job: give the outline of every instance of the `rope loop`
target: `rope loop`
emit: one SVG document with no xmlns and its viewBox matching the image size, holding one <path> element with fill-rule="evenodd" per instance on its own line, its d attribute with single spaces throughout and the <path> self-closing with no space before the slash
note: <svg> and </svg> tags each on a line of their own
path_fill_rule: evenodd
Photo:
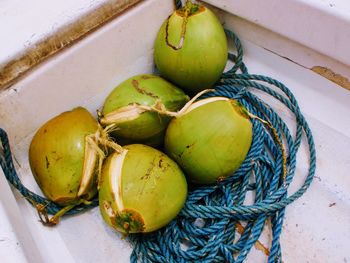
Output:
<svg viewBox="0 0 350 263">
<path fill-rule="evenodd" d="M 269 263 L 282 262 L 281 246 L 279 242 L 286 206 L 302 196 L 312 182 L 316 167 L 316 152 L 311 130 L 300 109 L 296 99 L 291 91 L 282 83 L 270 77 L 248 73 L 248 70 L 243 61 L 243 48 L 239 39 L 232 31 L 225 30 L 227 36 L 233 40 L 236 54 L 229 54 L 228 58 L 234 62 L 233 67 L 222 75 L 216 86 L 214 91 L 204 94 L 201 98 L 216 96 L 222 96 L 237 100 L 246 107 L 249 112 L 268 122 L 276 131 L 277 135 L 287 152 L 286 165 L 286 177 L 282 178 L 283 162 L 283 153 L 271 131 L 258 120 L 253 119 L 253 142 L 246 158 L 238 171 L 224 181 L 212 186 L 201 186 L 191 189 L 184 207 L 176 219 L 164 228 L 152 234 L 140 235 L 132 235 L 128 238 L 134 245 L 134 249 L 130 259 L 133 263 L 146 262 L 243 262 L 254 245 L 266 254 Z M 295 175 L 296 167 L 296 156 L 304 136 L 307 142 L 305 146 L 309 154 L 309 165 L 306 178 L 302 186 L 295 193 L 288 193 L 288 189 Z M 294 115 L 296 128 L 293 135 L 285 122 L 272 107 L 257 96 L 254 90 L 265 93 L 275 100 L 279 101 Z M 266 222 L 271 222 L 272 243 L 269 250 L 258 241 Z M 248 195 L 255 197 L 251 204 L 245 204 Z"/>
</svg>

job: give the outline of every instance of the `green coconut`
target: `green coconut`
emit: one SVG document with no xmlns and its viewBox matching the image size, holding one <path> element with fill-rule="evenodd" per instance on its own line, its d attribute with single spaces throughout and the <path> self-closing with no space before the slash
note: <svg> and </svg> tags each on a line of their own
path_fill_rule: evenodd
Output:
<svg viewBox="0 0 350 263">
<path fill-rule="evenodd" d="M 160 77 L 148 74 L 133 76 L 116 87 L 107 97 L 103 106 L 102 117 L 100 121 L 103 126 L 115 124 L 117 128 L 112 134 L 117 137 L 119 142 L 126 144 L 133 143 L 142 143 L 156 147 L 162 144 L 164 137 L 165 130 L 170 120 L 170 117 L 162 114 L 162 112 L 169 111 L 178 111 L 190 98 L 181 90 Z"/>
<path fill-rule="evenodd" d="M 195 102 L 184 112 L 175 118 L 172 119 L 167 129 L 165 137 L 165 148 L 168 155 L 177 162 L 191 181 L 198 184 L 211 184 L 223 179 L 233 174 L 240 166 L 244 160 L 250 148 L 252 140 L 252 126 L 246 109 L 235 100 L 222 97 L 212 97 Z"/>
<path fill-rule="evenodd" d="M 217 17 L 206 7 L 187 1 L 186 6 L 181 9 L 177 10 L 164 22 L 159 31 L 154 46 L 154 55 L 155 63 L 162 76 L 181 87 L 191 94 L 193 94 L 205 89 L 212 87 L 215 82 L 219 79 L 226 65 L 228 53 L 227 45 L 227 41 L 223 27 Z"/>
<path fill-rule="evenodd" d="M 184 205 L 187 195 L 187 184 L 184 174 L 176 163 L 163 153 L 146 145 L 136 144 L 125 146 L 123 151 L 110 155 L 106 161 L 103 167 L 101 179 L 101 186 L 99 190 L 99 204 L 101 213 L 106 223 L 122 233 L 129 233 L 150 232 L 161 228 L 174 219 Z"/>
<path fill-rule="evenodd" d="M 47 198 L 56 203 L 62 206 L 78 204 L 82 200 L 90 200 L 97 192 L 95 181 L 96 172 L 96 168 L 98 161 L 98 156 L 94 148 L 94 138 L 95 134 L 98 130 L 98 123 L 88 111 L 81 106 L 70 111 L 65 112 L 53 118 L 44 124 L 35 134 L 31 142 L 29 150 L 29 162 L 34 177 L 40 188 Z"/>
</svg>

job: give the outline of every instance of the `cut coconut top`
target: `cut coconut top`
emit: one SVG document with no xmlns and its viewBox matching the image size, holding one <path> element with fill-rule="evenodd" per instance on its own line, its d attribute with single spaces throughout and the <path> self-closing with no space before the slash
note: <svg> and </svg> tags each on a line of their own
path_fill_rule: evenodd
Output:
<svg viewBox="0 0 350 263">
<path fill-rule="evenodd" d="M 86 194 L 90 189 L 91 184 L 94 177 L 97 158 L 98 153 L 95 148 L 98 147 L 95 142 L 93 136 L 87 136 L 85 139 L 85 146 L 84 159 L 82 175 L 80 183 L 79 190 L 77 195 L 82 196 Z"/>
<path fill-rule="evenodd" d="M 112 195 L 119 211 L 123 211 L 124 207 L 122 196 L 122 170 L 124 161 L 126 156 L 128 152 L 128 150 L 124 149 L 120 154 L 116 154 L 112 156 L 110 167 L 110 172 L 109 170 L 110 177 L 109 177 Z"/>
</svg>

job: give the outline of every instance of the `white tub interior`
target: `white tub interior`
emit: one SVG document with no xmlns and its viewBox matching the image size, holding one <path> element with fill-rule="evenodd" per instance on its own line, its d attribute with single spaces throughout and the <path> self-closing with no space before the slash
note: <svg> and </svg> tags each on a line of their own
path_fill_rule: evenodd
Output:
<svg viewBox="0 0 350 263">
<path fill-rule="evenodd" d="M 101 107 L 105 97 L 121 81 L 133 75 L 141 73 L 149 73 L 153 71 L 153 41 L 162 22 L 173 9 L 172 1 L 151 0 L 145 1 L 69 48 L 40 65 L 9 89 L 0 93 L 0 124 L 8 133 L 19 174 L 24 184 L 36 192 L 40 192 L 33 179 L 29 168 L 27 153 L 29 143 L 33 134 L 45 121 L 62 112 L 80 105 L 86 107 L 92 112 Z M 350 260 L 348 248 L 350 243 L 350 178 L 348 174 L 350 167 L 350 92 L 314 73 L 302 67 L 268 51 L 245 39 L 241 36 L 245 52 L 244 60 L 251 72 L 271 76 L 285 83 L 294 93 L 314 133 L 318 157 L 316 177 L 311 187 L 304 196 L 287 208 L 282 237 L 282 250 L 285 262 L 346 262 Z M 64 218 L 57 227 L 47 228 L 40 224 L 35 210 L 14 190 L 12 195 L 1 173 L 0 194 L 2 220 L 11 234 L 10 240 L 18 240 L 18 248 L 15 253 L 19 255 L 14 262 L 105 262 L 129 262 L 130 246 L 123 238 L 104 224 L 97 208 L 77 216 Z M 297 178 L 294 188 L 301 182 L 307 168 L 307 157 L 302 150 L 298 158 Z M 275 106 L 283 118 L 292 123 L 291 115 L 279 104 L 266 97 L 267 102 Z M 266 262 L 266 255 L 254 249 L 248 258 L 248 262 Z M 225 14 L 226 27 L 234 29 L 235 25 L 230 23 L 230 14 Z M 268 231 L 262 241 L 268 244 L 269 238 Z"/>
</svg>

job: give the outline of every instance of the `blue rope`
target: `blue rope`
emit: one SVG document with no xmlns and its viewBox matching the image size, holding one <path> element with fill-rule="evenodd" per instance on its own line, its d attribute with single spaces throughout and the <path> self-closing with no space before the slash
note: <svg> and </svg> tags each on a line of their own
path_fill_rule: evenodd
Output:
<svg viewBox="0 0 350 263">
<path fill-rule="evenodd" d="M 243 262 L 252 247 L 258 240 L 267 221 L 271 221 L 272 243 L 268 259 L 268 263 L 282 262 L 282 255 L 279 240 L 281 233 L 286 206 L 293 202 L 305 192 L 311 183 L 316 170 L 316 156 L 314 143 L 311 131 L 304 117 L 292 92 L 283 84 L 276 80 L 265 76 L 249 74 L 243 60 L 243 48 L 238 38 L 230 31 L 226 30 L 227 36 L 233 40 L 238 54 L 229 54 L 229 58 L 234 62 L 234 66 L 228 71 L 223 74 L 214 91 L 202 97 L 217 96 L 223 96 L 237 100 L 242 104 L 253 114 L 268 121 L 276 130 L 279 138 L 284 141 L 284 146 L 288 152 L 287 161 L 287 175 L 284 183 L 282 172 L 283 163 L 282 152 L 270 130 L 257 120 L 253 119 L 253 141 L 246 159 L 238 170 L 233 175 L 217 185 L 197 187 L 190 190 L 186 204 L 176 219 L 162 229 L 153 233 L 132 235 L 128 236 L 134 247 L 130 259 L 132 263 L 141 262 L 177 262 L 181 263 L 186 262 Z M 21 182 L 14 167 L 9 142 L 6 132 L 0 128 L 0 138 L 2 149 L 0 156 L 0 164 L 8 181 L 33 205 L 37 203 L 45 205 L 48 213 L 54 214 L 62 208 L 53 202 L 34 193 L 25 187 Z M 288 188 L 295 176 L 296 164 L 296 156 L 303 137 L 306 139 L 309 153 L 309 165 L 308 174 L 302 186 L 295 193 L 288 195 Z M 295 115 L 296 130 L 295 135 L 291 134 L 286 124 L 272 108 L 251 91 L 258 90 L 267 94 L 284 104 Z M 94 199 L 91 205 L 80 205 L 69 211 L 67 215 L 76 214 L 98 205 L 98 200 Z M 243 205 L 247 192 L 255 191 L 254 205 Z M 237 225 L 238 221 L 245 221 L 244 231 L 236 242 Z M 204 226 L 198 226 L 195 222 L 202 220 Z M 175 1 L 177 7 L 181 6 L 181 1 Z M 250 183 L 250 178 L 254 178 L 254 182 Z"/>
<path fill-rule="evenodd" d="M 253 114 L 269 122 L 276 130 L 279 138 L 284 144 L 287 154 L 287 173 L 284 182 L 283 173 L 283 158 L 282 151 L 268 127 L 262 124 L 259 120 L 253 119 L 253 141 L 246 159 L 238 170 L 233 175 L 217 185 L 196 187 L 190 190 L 188 198 L 184 207 L 176 219 L 164 228 L 154 233 L 133 235 L 129 237 L 134 246 L 130 259 L 132 263 L 141 262 L 199 262 L 203 263 L 216 262 L 243 262 L 251 249 L 261 236 L 266 221 L 271 221 L 272 242 L 268 258 L 268 263 L 282 262 L 282 254 L 279 240 L 281 235 L 286 206 L 302 196 L 312 182 L 316 167 L 316 156 L 315 147 L 311 131 L 299 107 L 296 99 L 290 90 L 281 82 L 266 76 L 249 74 L 243 60 L 243 49 L 239 40 L 232 32 L 226 30 L 227 35 L 234 40 L 237 54 L 229 54 L 229 59 L 233 60 L 234 66 L 222 75 L 213 92 L 207 94 L 202 97 L 223 96 L 237 100 L 242 104 Z M 288 195 L 288 188 L 294 179 L 296 168 L 296 156 L 304 136 L 306 140 L 309 154 L 309 163 L 308 174 L 302 186 L 294 193 Z M 284 104 L 294 114 L 296 126 L 296 132 L 292 135 L 288 127 L 276 111 L 254 94 L 254 89 L 267 94 Z M 243 203 L 249 191 L 255 191 L 255 199 L 253 204 L 247 206 Z M 235 240 L 238 221 L 245 221 L 245 227 L 238 240 Z M 199 226 L 195 223 L 199 218 L 204 222 L 204 226 Z M 254 183 L 249 181 L 254 177 Z"/>
<path fill-rule="evenodd" d="M 175 5 L 175 9 L 180 9 L 182 6 L 182 1 L 180 0 L 176 0 L 174 1 Z"/>
</svg>

